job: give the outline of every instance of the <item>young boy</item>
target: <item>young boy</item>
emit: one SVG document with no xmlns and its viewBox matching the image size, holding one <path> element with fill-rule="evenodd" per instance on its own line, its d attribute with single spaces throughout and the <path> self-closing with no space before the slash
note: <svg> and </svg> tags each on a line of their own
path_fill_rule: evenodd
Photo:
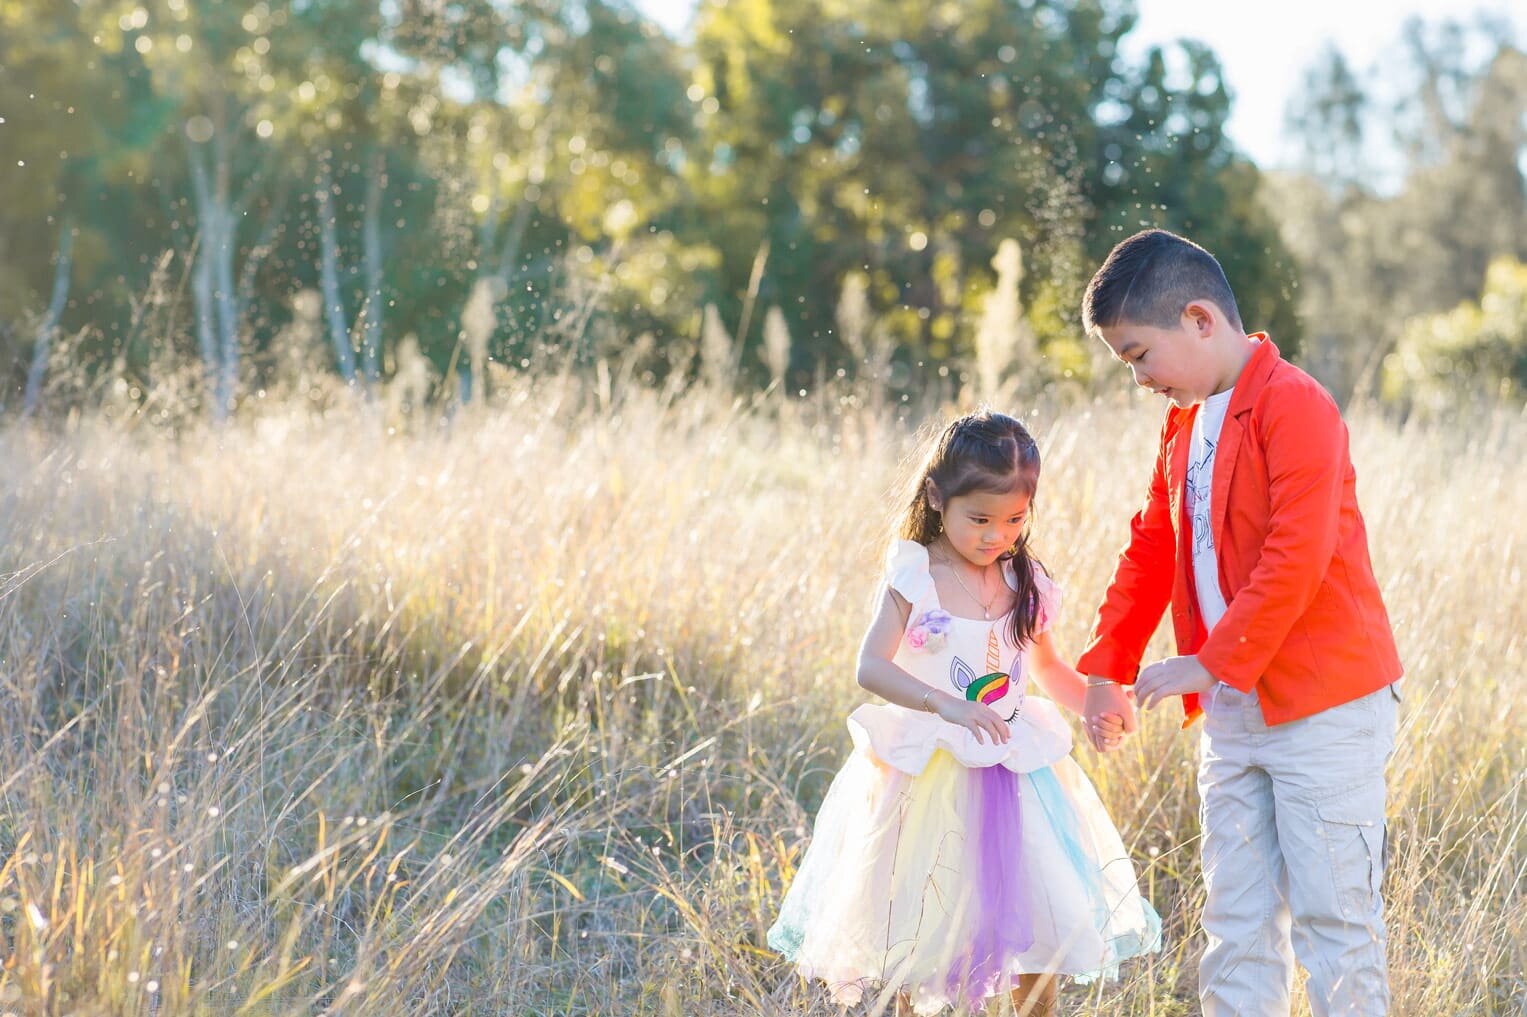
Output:
<svg viewBox="0 0 1527 1017">
<path fill-rule="evenodd" d="M 1309 973 L 1308 992 L 1314 1015 L 1384 1015 L 1389 1003 L 1380 884 L 1384 866 L 1385 806 L 1384 766 L 1393 746 L 1400 663 L 1369 556 L 1344 423 L 1333 400 L 1313 379 L 1286 361 L 1264 333 L 1246 334 L 1224 271 L 1207 251 L 1172 233 L 1150 229 L 1117 244 L 1088 286 L 1083 303 L 1084 325 L 1130 367 L 1136 383 L 1170 400 L 1146 502 L 1135 516 L 1078 669 L 1088 676 L 1086 724 L 1099 748 L 1093 717 L 1129 711 L 1121 683 L 1134 684 L 1137 704 L 1150 709 L 1169 696 L 1182 695 L 1189 720 L 1205 715 L 1198 780 L 1206 900 L 1202 923 L 1209 940 L 1198 973 L 1204 1017 L 1287 1017 L 1295 956 Z M 1179 654 L 1140 670 L 1141 655 L 1169 603 Z"/>
</svg>

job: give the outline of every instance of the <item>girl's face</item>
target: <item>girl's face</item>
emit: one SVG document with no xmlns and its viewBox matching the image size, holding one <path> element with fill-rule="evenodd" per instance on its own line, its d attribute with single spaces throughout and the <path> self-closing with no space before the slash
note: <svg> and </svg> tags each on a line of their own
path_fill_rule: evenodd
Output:
<svg viewBox="0 0 1527 1017">
<path fill-rule="evenodd" d="M 990 565 L 1015 544 L 1023 534 L 1027 523 L 1032 496 L 1025 492 L 997 493 L 976 491 L 944 501 L 930 480 L 926 489 L 930 503 L 942 516 L 944 535 L 956 552 L 978 568 Z"/>
</svg>

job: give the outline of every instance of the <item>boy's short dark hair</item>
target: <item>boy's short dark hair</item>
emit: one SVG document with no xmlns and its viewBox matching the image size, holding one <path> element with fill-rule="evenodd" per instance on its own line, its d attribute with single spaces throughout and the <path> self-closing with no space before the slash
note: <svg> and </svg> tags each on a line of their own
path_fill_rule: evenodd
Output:
<svg viewBox="0 0 1527 1017">
<path fill-rule="evenodd" d="M 1186 304 L 1204 298 L 1217 304 L 1236 328 L 1243 328 L 1235 298 L 1220 264 L 1210 253 L 1188 240 L 1163 229 L 1146 229 L 1117 244 L 1088 284 L 1082 304 L 1083 324 L 1087 334 L 1125 322 L 1165 329 L 1175 327 Z"/>
</svg>

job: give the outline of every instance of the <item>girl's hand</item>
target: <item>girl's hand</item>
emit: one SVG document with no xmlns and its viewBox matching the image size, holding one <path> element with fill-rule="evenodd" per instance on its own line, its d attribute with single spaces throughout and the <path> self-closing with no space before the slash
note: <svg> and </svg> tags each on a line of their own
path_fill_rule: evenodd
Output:
<svg viewBox="0 0 1527 1017">
<path fill-rule="evenodd" d="M 980 744 L 986 744 L 985 738 L 989 737 L 993 744 L 1006 743 L 1010 737 L 1010 730 L 1005 720 L 992 709 L 984 704 L 958 699 L 951 695 L 941 694 L 935 701 L 937 714 L 946 721 L 971 730 Z"/>
<path fill-rule="evenodd" d="M 1125 734 L 1133 733 L 1137 727 L 1134 705 L 1134 690 L 1100 677 L 1088 675 L 1086 679 L 1082 714 L 1086 736 L 1096 750 L 1105 752 L 1117 747 L 1118 741 L 1107 747 L 1102 740 L 1099 722 L 1105 716 L 1121 718 Z"/>
<path fill-rule="evenodd" d="M 1125 720 L 1117 714 L 1108 713 L 1099 715 L 1093 720 L 1087 722 L 1089 740 L 1099 752 L 1108 752 L 1118 748 L 1122 744 L 1126 731 Z"/>
</svg>

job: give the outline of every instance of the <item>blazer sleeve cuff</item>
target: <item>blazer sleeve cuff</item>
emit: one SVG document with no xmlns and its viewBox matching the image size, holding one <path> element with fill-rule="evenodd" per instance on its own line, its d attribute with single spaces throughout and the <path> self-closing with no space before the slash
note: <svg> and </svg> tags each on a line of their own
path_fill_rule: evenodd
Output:
<svg viewBox="0 0 1527 1017">
<path fill-rule="evenodd" d="M 1131 685 L 1135 683 L 1139 668 L 1139 659 L 1132 659 L 1118 648 L 1104 644 L 1100 644 L 1085 651 L 1077 662 L 1077 669 L 1081 674 L 1105 677 L 1122 684 Z"/>
<path fill-rule="evenodd" d="M 1259 684 L 1262 667 L 1237 667 L 1230 655 L 1221 651 L 1219 646 L 1211 635 L 1210 640 L 1202 647 L 1197 655 L 1199 662 L 1215 679 L 1228 685 L 1243 693 L 1250 693 Z"/>
</svg>

